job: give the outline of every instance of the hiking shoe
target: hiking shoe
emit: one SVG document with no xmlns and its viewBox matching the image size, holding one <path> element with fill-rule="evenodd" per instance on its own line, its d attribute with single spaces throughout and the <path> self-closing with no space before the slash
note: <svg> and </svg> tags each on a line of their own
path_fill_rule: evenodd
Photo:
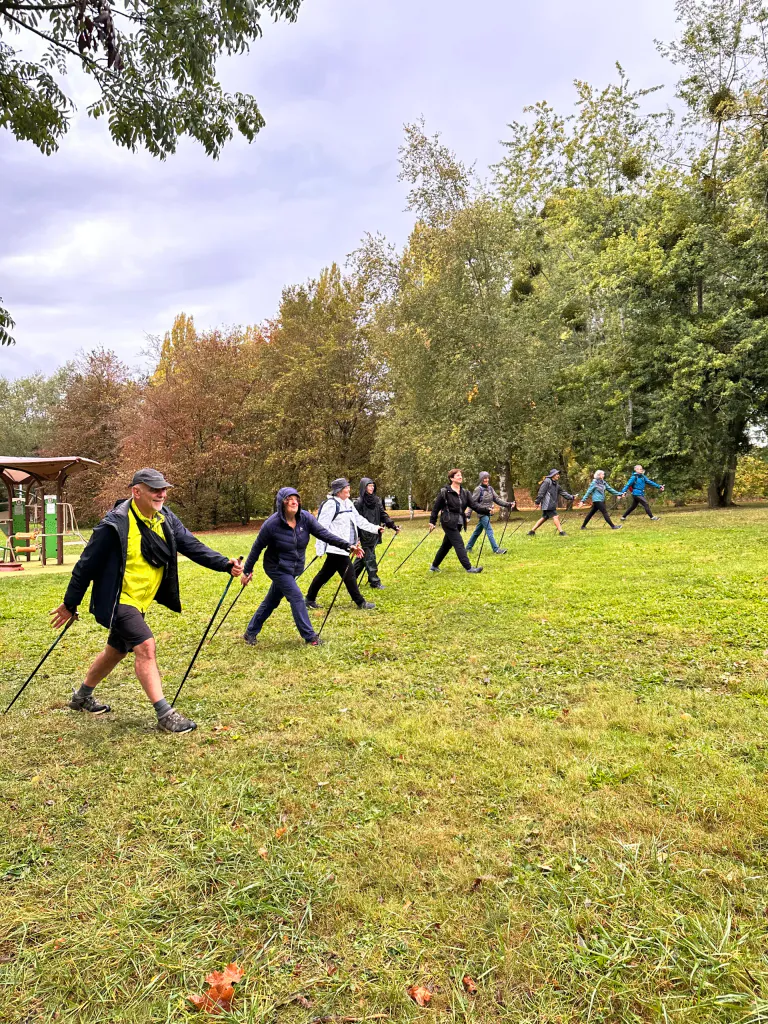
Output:
<svg viewBox="0 0 768 1024">
<path fill-rule="evenodd" d="M 172 707 L 171 709 L 158 718 L 157 724 L 159 729 L 165 732 L 179 734 L 191 732 L 197 728 L 197 724 L 193 721 L 185 717 Z"/>
<path fill-rule="evenodd" d="M 622 529 L 622 526 L 620 525 L 612 525 L 611 528 L 613 530 L 618 530 Z"/>
<path fill-rule="evenodd" d="M 307 608 L 314 609 L 320 609 L 321 607 L 316 601 L 306 598 L 305 599 L 305 604 Z"/>
<path fill-rule="evenodd" d="M 381 589 L 385 589 L 383 584 L 379 581 L 375 581 L 377 582 L 371 582 L 370 585 L 371 589 L 375 589 L 379 590 Z"/>
<path fill-rule="evenodd" d="M 534 537 L 536 536 L 536 534 L 534 530 L 531 530 L 527 532 L 527 536 Z"/>
<path fill-rule="evenodd" d="M 315 647 L 322 646 L 326 644 L 325 640 L 318 636 L 317 635 L 314 639 L 306 641 L 307 645 Z"/>
<path fill-rule="evenodd" d="M 480 567 L 471 567 L 465 571 L 469 573 L 475 574 L 480 573 L 484 570 L 482 566 Z"/>
<path fill-rule="evenodd" d="M 620 517 L 621 522 L 625 522 L 627 517 L 623 515 L 623 516 Z"/>
<path fill-rule="evenodd" d="M 434 573 L 439 572 L 441 571 L 439 566 L 432 565 L 429 567 L 429 571 Z"/>
<path fill-rule="evenodd" d="M 560 532 L 559 530 L 559 536 L 567 536 L 566 532 L 561 530 Z"/>
<path fill-rule="evenodd" d="M 373 602 L 363 601 L 362 604 L 356 606 L 361 610 L 372 610 L 376 607 Z"/>
<path fill-rule="evenodd" d="M 104 704 L 97 701 L 92 694 L 80 698 L 73 689 L 72 697 L 67 706 L 72 710 L 81 711 L 85 711 L 95 715 L 98 715 L 110 712 L 111 708 L 108 704 Z"/>
<path fill-rule="evenodd" d="M 494 554 L 499 555 L 503 555 L 507 553 L 507 549 L 497 548 L 494 553 Z"/>
<path fill-rule="evenodd" d="M 246 644 L 250 646 L 256 646 L 258 641 L 258 635 L 251 635 L 247 631 L 243 634 L 243 638 Z"/>
<path fill-rule="evenodd" d="M 651 521 L 659 521 L 660 517 L 655 516 L 651 516 Z"/>
</svg>

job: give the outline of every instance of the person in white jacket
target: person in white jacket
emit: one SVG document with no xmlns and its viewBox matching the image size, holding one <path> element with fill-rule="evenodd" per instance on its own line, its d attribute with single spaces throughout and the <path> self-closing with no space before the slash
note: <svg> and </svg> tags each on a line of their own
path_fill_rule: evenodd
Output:
<svg viewBox="0 0 768 1024">
<path fill-rule="evenodd" d="M 384 528 L 372 524 L 359 513 L 350 499 L 350 484 L 346 478 L 338 478 L 332 482 L 329 495 L 319 509 L 318 520 L 322 526 L 348 544 L 358 544 L 358 530 L 379 534 Z M 319 540 L 315 542 L 317 556 L 326 555 L 323 565 L 312 581 L 305 597 L 306 607 L 315 609 L 320 607 L 316 599 L 321 588 L 336 574 L 341 576 L 352 600 L 358 608 L 368 610 L 375 608 L 374 604 L 365 600 L 360 592 L 353 567 L 346 548 L 335 547 Z"/>
</svg>

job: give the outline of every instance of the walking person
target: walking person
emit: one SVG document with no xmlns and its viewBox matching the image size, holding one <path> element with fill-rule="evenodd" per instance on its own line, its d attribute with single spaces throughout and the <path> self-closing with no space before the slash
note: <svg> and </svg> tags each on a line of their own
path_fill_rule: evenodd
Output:
<svg viewBox="0 0 768 1024">
<path fill-rule="evenodd" d="M 560 536 L 565 536 L 558 513 L 557 508 L 560 497 L 574 501 L 576 496 L 565 491 L 559 484 L 560 473 L 559 469 L 552 469 L 544 479 L 541 484 L 534 504 L 540 508 L 542 513 L 541 517 L 527 535 L 535 537 L 537 529 L 551 518 Z"/>
<path fill-rule="evenodd" d="M 613 530 L 618 530 L 622 527 L 613 523 L 607 510 L 605 495 L 607 490 L 612 495 L 620 496 L 621 492 L 615 489 L 605 481 L 605 472 L 597 469 L 588 489 L 582 498 L 578 508 L 583 508 L 591 495 L 592 504 L 580 528 L 584 531 L 592 517 L 599 511 L 608 525 Z"/>
<path fill-rule="evenodd" d="M 317 522 L 342 543 L 330 543 L 318 538 L 316 545 L 317 554 L 326 556 L 322 566 L 312 581 L 306 595 L 305 602 L 307 607 L 315 609 L 320 607 L 316 600 L 321 588 L 336 574 L 341 576 L 352 600 L 361 610 L 375 609 L 374 603 L 366 601 L 360 592 L 354 570 L 348 555 L 351 546 L 357 546 L 359 542 L 359 530 L 378 536 L 383 530 L 384 526 L 375 526 L 359 513 L 350 499 L 350 484 L 346 478 L 338 478 L 331 483 L 331 492 L 321 506 Z"/>
<path fill-rule="evenodd" d="M 295 578 L 304 571 L 305 553 L 311 535 L 328 544 L 339 546 L 358 555 L 362 554 L 361 548 L 338 538 L 322 526 L 315 517 L 302 509 L 300 496 L 296 488 L 284 487 L 277 492 L 276 511 L 263 524 L 246 560 L 240 585 L 245 586 L 251 582 L 254 566 L 264 551 L 264 571 L 271 581 L 269 590 L 247 626 L 244 637 L 247 644 L 254 646 L 264 624 L 284 598 L 288 601 L 298 631 L 308 645 L 317 646 L 323 643 L 311 624 L 304 599 Z"/>
<path fill-rule="evenodd" d="M 485 515 L 485 507 L 476 502 L 470 492 L 462 486 L 463 475 L 460 469 L 452 469 L 448 474 L 449 484 L 441 489 L 436 498 L 431 512 L 429 529 L 430 533 L 436 528 L 438 515 L 444 532 L 443 540 L 430 567 L 430 571 L 437 572 L 446 555 L 453 547 L 461 565 L 468 573 L 479 573 L 483 571 L 483 567 L 473 567 L 467 555 L 461 532 L 466 530 L 467 520 L 466 509 L 470 508 L 479 515 Z"/>
<path fill-rule="evenodd" d="M 478 486 L 473 493 L 472 498 L 485 509 L 484 515 L 479 516 L 479 520 L 466 547 L 467 554 L 471 552 L 475 543 L 485 531 L 494 554 L 503 555 L 507 553 L 507 549 L 500 548 L 496 541 L 490 520 L 494 505 L 511 509 L 516 508 L 516 503 L 507 501 L 498 495 L 490 483 L 490 475 L 487 471 L 480 473 Z"/>
<path fill-rule="evenodd" d="M 91 665 L 80 688 L 72 693 L 68 708 L 97 715 L 109 712 L 111 707 L 95 699 L 94 690 L 129 653 L 134 653 L 136 674 L 157 715 L 158 728 L 168 733 L 186 733 L 195 729 L 197 724 L 172 708 L 164 695 L 156 657 L 156 642 L 144 616 L 153 601 L 181 613 L 177 560 L 178 552 L 206 568 L 236 576 L 243 574 L 240 564 L 209 548 L 194 537 L 164 503 L 170 486 L 158 470 L 146 468 L 134 473 L 130 498 L 118 503 L 98 524 L 74 568 L 62 604 L 51 613 L 53 628 L 60 628 L 75 616 L 89 586 L 93 582 L 90 609 L 98 623 L 109 630 L 106 647 Z"/>
<path fill-rule="evenodd" d="M 359 514 L 377 528 L 383 525 L 399 534 L 400 528 L 388 514 L 382 500 L 376 493 L 376 484 L 371 478 L 363 477 L 360 482 L 359 497 L 353 502 Z M 378 565 L 376 555 L 376 548 L 381 542 L 381 533 L 372 536 L 367 532 L 360 536 L 363 552 L 363 559 L 357 561 L 354 568 L 357 579 L 367 569 L 369 585 L 374 589 L 385 589 L 378 574 Z"/>
<path fill-rule="evenodd" d="M 649 518 L 653 521 L 658 521 L 659 517 L 654 515 L 645 496 L 645 486 L 650 486 L 663 492 L 665 489 L 664 485 L 658 483 L 645 476 L 643 466 L 639 464 L 634 467 L 634 472 L 620 492 L 623 496 L 628 490 L 632 498 L 632 502 L 625 513 L 620 517 L 623 523 L 638 505 L 642 506 Z"/>
</svg>

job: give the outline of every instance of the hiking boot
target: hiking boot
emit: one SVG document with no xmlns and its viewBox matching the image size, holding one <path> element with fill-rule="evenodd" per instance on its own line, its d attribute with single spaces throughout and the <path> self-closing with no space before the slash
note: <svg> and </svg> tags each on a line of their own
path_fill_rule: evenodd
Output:
<svg viewBox="0 0 768 1024">
<path fill-rule="evenodd" d="M 651 516 L 651 521 L 659 521 L 660 517 L 655 516 Z"/>
<path fill-rule="evenodd" d="M 305 604 L 307 608 L 312 609 L 320 609 L 321 607 L 317 602 L 309 598 L 305 598 Z"/>
<path fill-rule="evenodd" d="M 494 554 L 499 555 L 503 555 L 507 553 L 507 549 L 499 548 L 497 548 L 494 553 Z"/>
<path fill-rule="evenodd" d="M 531 537 L 535 537 L 536 535 L 535 531 L 533 530 L 531 530 L 527 532 L 527 536 Z"/>
<path fill-rule="evenodd" d="M 434 573 L 441 572 L 440 567 L 433 565 L 429 566 L 429 571 Z"/>
<path fill-rule="evenodd" d="M 379 590 L 384 589 L 384 585 L 378 580 L 374 582 L 370 582 L 371 589 L 375 589 Z"/>
<path fill-rule="evenodd" d="M 567 536 L 566 532 L 561 530 L 558 533 L 559 536 Z"/>
<path fill-rule="evenodd" d="M 484 570 L 482 566 L 480 567 L 471 567 L 465 571 L 469 572 L 467 573 L 475 574 L 480 573 Z"/>
<path fill-rule="evenodd" d="M 624 515 L 623 514 L 620 518 L 621 522 L 625 522 L 627 517 Z"/>
<path fill-rule="evenodd" d="M 622 529 L 622 526 L 620 525 L 612 525 L 611 528 L 613 530 L 618 530 Z"/>
<path fill-rule="evenodd" d="M 372 602 L 364 601 L 356 606 L 361 610 L 373 610 L 377 606 Z"/>
<path fill-rule="evenodd" d="M 306 644 L 310 646 L 317 647 L 325 645 L 327 642 L 317 635 L 314 639 L 306 641 Z"/>
<path fill-rule="evenodd" d="M 95 715 L 107 713 L 111 711 L 111 707 L 107 704 L 100 703 L 94 697 L 92 693 L 80 698 L 73 689 L 72 697 L 67 706 L 72 710 L 81 711 L 85 711 Z"/>
<path fill-rule="evenodd" d="M 246 631 L 243 635 L 243 638 L 246 644 L 250 646 L 256 646 L 258 641 L 258 635 L 254 635 L 250 634 Z"/>
<path fill-rule="evenodd" d="M 175 709 L 173 707 L 158 718 L 157 726 L 160 730 L 168 733 L 181 734 L 191 732 L 197 728 L 197 724 L 193 721 L 185 717 Z"/>
</svg>

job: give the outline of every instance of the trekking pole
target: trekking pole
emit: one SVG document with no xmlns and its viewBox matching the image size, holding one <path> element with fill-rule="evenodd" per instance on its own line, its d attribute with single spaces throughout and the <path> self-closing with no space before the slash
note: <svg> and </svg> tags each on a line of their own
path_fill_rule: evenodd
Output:
<svg viewBox="0 0 768 1024">
<path fill-rule="evenodd" d="M 483 538 L 480 549 L 475 566 L 476 568 L 479 564 L 482 554 L 487 534 L 484 530 Z"/>
<path fill-rule="evenodd" d="M 428 531 L 426 535 L 422 539 L 416 546 L 406 557 L 398 566 L 394 571 L 393 576 L 404 565 L 415 552 L 424 542 L 430 534 L 431 531 Z"/>
<path fill-rule="evenodd" d="M 294 578 L 296 579 L 300 578 L 311 566 L 320 556 L 316 554 L 309 564 L 305 566 L 305 568 Z"/>
<path fill-rule="evenodd" d="M 183 686 L 191 671 L 213 623 L 225 599 L 229 589 L 235 577 L 231 576 L 211 618 L 208 623 L 201 639 L 171 703 L 171 707 L 174 707 Z M 240 556 L 237 561 L 241 564 L 245 556 Z"/>
<path fill-rule="evenodd" d="M 217 625 L 208 642 L 211 643 L 226 620 L 228 616 L 242 595 L 246 588 L 247 587 L 241 585 L 241 589 L 232 602 L 222 618 Z"/>
<path fill-rule="evenodd" d="M 21 695 L 46 660 L 53 651 L 64 635 L 77 618 L 77 614 L 73 614 L 46 653 L 39 662 L 33 671 L 5 709 L 4 714 L 8 713 L 16 701 Z"/>
<path fill-rule="evenodd" d="M 347 570 L 346 567 L 344 572 L 341 576 L 340 581 L 331 603 L 327 611 L 317 635 L 319 639 L 337 598 L 344 580 L 344 576 Z M 352 566 L 354 563 L 350 563 Z"/>
</svg>

